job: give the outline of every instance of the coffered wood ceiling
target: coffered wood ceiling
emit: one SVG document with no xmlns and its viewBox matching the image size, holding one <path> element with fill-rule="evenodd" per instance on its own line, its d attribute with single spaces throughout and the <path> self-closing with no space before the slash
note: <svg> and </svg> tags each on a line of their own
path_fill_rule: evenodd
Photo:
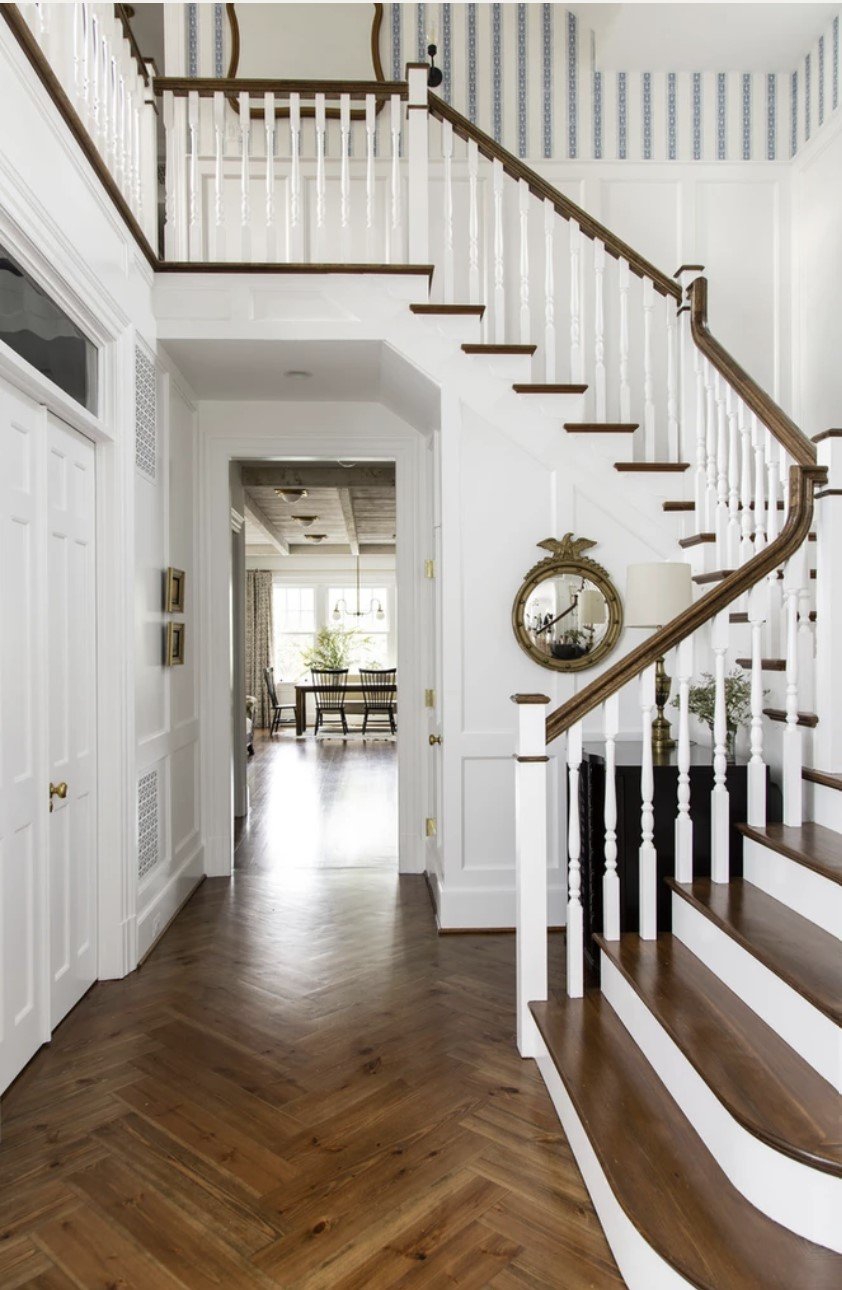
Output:
<svg viewBox="0 0 842 1290">
<path fill-rule="evenodd" d="M 281 555 L 300 555 L 309 553 L 357 555 L 394 553 L 396 526 L 395 471 L 392 463 L 341 465 L 337 463 L 313 463 L 289 465 L 267 463 L 242 466 L 247 546 L 271 547 Z M 305 488 L 307 495 L 296 501 L 286 501 L 276 493 L 279 488 Z M 306 529 L 296 522 L 295 516 L 318 516 Z M 324 541 L 317 543 L 307 540 L 306 533 L 326 534 Z"/>
</svg>

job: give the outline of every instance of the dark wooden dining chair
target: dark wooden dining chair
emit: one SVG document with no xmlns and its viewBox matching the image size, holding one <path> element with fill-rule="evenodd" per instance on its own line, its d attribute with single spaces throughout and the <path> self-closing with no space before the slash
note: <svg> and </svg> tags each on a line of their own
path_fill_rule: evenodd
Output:
<svg viewBox="0 0 842 1290">
<path fill-rule="evenodd" d="M 295 702 L 279 703 L 273 667 L 264 668 L 264 678 L 267 688 L 272 714 L 269 732 L 270 737 L 276 733 L 283 726 L 296 725 L 295 710 Z M 289 720 L 282 720 L 282 714 L 284 710 L 289 710 L 293 717 Z"/>
<path fill-rule="evenodd" d="M 360 678 L 363 692 L 364 710 L 362 733 L 365 734 L 371 717 L 375 718 L 376 726 L 380 717 L 379 728 L 385 729 L 388 722 L 388 728 L 392 734 L 396 734 L 396 669 L 368 669 L 360 668 Z"/>
<path fill-rule="evenodd" d="M 345 707 L 348 673 L 347 669 L 312 669 L 312 679 L 316 709 L 316 716 L 314 734 L 318 735 L 320 729 L 327 723 L 339 722 L 345 736 L 349 731 Z"/>
</svg>

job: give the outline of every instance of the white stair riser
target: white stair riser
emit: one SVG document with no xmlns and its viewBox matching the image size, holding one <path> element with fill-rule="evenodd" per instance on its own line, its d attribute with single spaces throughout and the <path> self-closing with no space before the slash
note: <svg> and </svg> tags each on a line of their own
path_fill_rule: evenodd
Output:
<svg viewBox="0 0 842 1290">
<path fill-rule="evenodd" d="M 836 937 L 842 938 L 842 886 L 805 867 L 759 842 L 745 837 L 744 842 L 744 878 L 786 906 Z"/>
<path fill-rule="evenodd" d="M 611 960 L 601 954 L 602 991 L 627 1030 L 733 1185 L 757 1208 L 778 1223 L 809 1240 L 842 1252 L 842 1229 L 837 1218 L 842 1210 L 842 1180 L 782 1154 L 742 1127 L 724 1107 Z"/>
<path fill-rule="evenodd" d="M 842 791 L 820 784 L 804 780 L 805 817 L 819 824 L 842 834 Z"/>
<path fill-rule="evenodd" d="M 835 1024 L 711 921 L 680 896 L 672 894 L 673 934 L 814 1068 L 838 1090 L 842 1091 L 842 1035 Z"/>
<path fill-rule="evenodd" d="M 509 354 L 466 354 L 464 358 L 479 370 L 483 371 L 492 377 L 514 383 L 529 383 L 532 379 L 532 356 Z"/>
<path fill-rule="evenodd" d="M 662 1259 L 641 1235 L 617 1200 L 602 1169 L 585 1130 L 543 1041 L 539 1035 L 539 1049 L 536 1060 L 610 1246 L 628 1290 L 682 1290 L 692 1285 Z"/>
<path fill-rule="evenodd" d="M 474 315 L 415 315 L 422 324 L 434 330 L 442 337 L 460 343 L 480 343 L 482 339 L 482 321 Z"/>
</svg>

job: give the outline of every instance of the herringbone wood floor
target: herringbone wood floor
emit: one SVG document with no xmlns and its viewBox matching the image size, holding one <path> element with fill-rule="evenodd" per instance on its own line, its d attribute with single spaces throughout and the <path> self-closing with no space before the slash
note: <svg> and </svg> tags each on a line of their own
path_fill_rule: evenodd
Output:
<svg viewBox="0 0 842 1290">
<path fill-rule="evenodd" d="M 385 859 L 368 867 L 361 864 L 260 867 L 255 856 L 231 881 L 211 880 L 200 888 L 140 972 L 124 981 L 96 986 L 4 1098 L 0 1153 L 0 1286 L 62 1290 L 284 1287 L 494 1286 L 619 1287 L 621 1281 L 536 1069 L 518 1058 L 513 1045 L 513 937 L 437 937 L 424 880 L 398 877 Z M 262 750 L 261 772 L 268 776 L 287 752 Z M 348 796 L 337 783 L 335 798 L 347 812 Z M 329 756 L 341 779 L 342 753 Z"/>
</svg>

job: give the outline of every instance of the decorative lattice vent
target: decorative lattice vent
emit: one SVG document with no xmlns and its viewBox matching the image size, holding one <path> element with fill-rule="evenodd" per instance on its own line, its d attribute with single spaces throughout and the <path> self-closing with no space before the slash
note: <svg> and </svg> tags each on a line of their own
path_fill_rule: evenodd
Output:
<svg viewBox="0 0 842 1290">
<path fill-rule="evenodd" d="M 154 869 L 160 858 L 158 772 L 154 769 L 141 776 L 138 782 L 138 876 L 141 881 Z"/>
<path fill-rule="evenodd" d="M 135 433 L 136 438 L 135 449 L 136 467 L 145 477 L 152 481 L 156 480 L 157 454 L 157 384 L 155 364 L 140 347 L 136 345 L 135 364 L 135 396 L 136 400 Z"/>
</svg>

